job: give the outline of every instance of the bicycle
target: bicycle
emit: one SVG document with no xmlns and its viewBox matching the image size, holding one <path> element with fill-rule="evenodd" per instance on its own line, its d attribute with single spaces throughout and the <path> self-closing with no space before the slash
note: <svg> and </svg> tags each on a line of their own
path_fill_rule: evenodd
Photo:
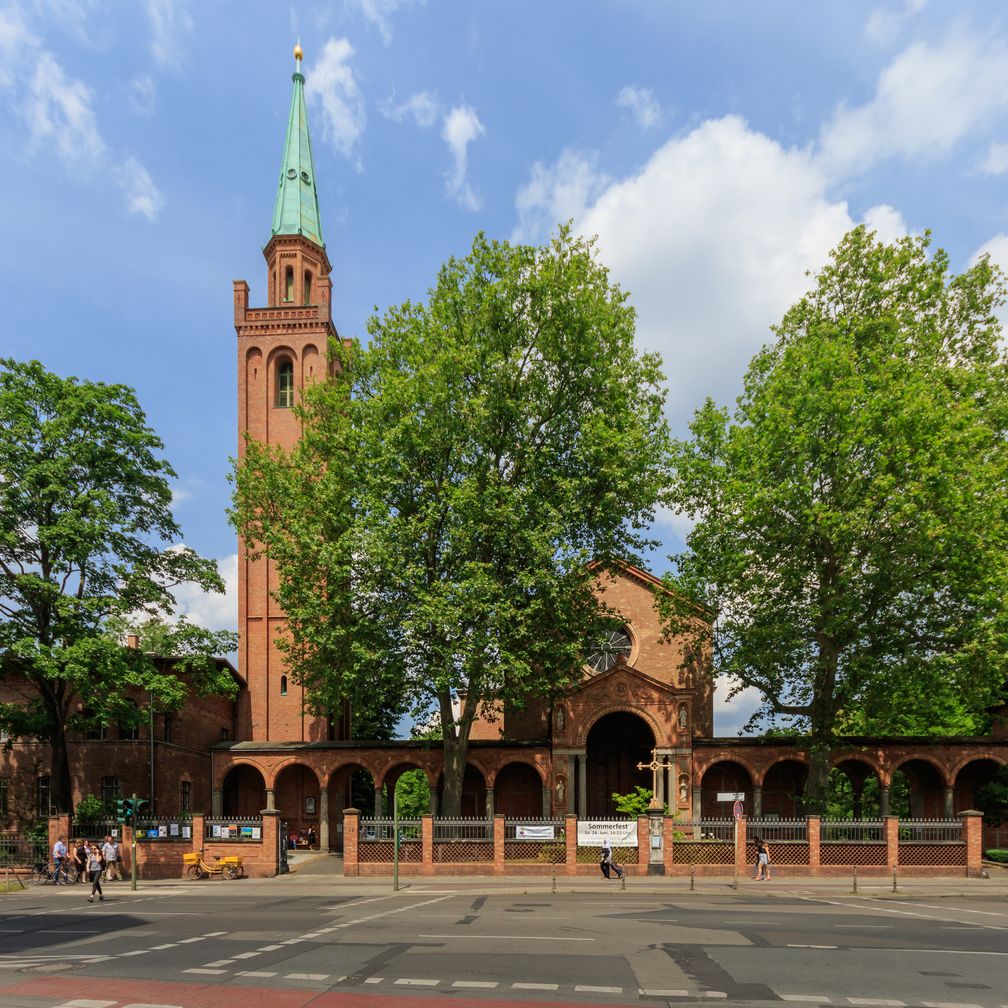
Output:
<svg viewBox="0 0 1008 1008">
<path fill-rule="evenodd" d="M 244 875 L 242 858 L 237 856 L 221 856 L 215 855 L 215 863 L 210 864 L 203 860 L 203 849 L 196 853 L 187 853 L 183 855 L 183 861 L 187 868 L 187 874 L 190 879 L 198 880 L 215 876 L 229 880 L 233 880 Z"/>
<path fill-rule="evenodd" d="M 74 879 L 70 875 L 65 866 L 61 867 L 58 877 L 46 861 L 34 864 L 30 878 L 31 884 L 40 885 L 52 883 L 58 885 L 74 885 Z"/>
</svg>

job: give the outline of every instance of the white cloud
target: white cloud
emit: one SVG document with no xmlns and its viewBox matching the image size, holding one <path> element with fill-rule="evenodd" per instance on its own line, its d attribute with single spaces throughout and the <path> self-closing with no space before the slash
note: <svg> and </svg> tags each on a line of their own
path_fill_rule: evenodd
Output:
<svg viewBox="0 0 1008 1008">
<path fill-rule="evenodd" d="M 727 697 L 737 682 L 726 677 L 721 677 L 715 683 L 714 704 L 715 724 L 714 729 L 715 735 L 724 737 L 739 734 L 746 723 L 761 703 L 762 697 L 759 691 L 752 687 L 745 688 L 730 699 Z"/>
<path fill-rule="evenodd" d="M 882 204 L 871 208 L 864 215 L 863 222 L 869 230 L 876 232 L 878 240 L 889 243 L 907 234 L 909 230 L 903 217 L 897 210 L 890 206 Z"/>
<path fill-rule="evenodd" d="M 1001 175 L 1008 171 L 1008 143 L 992 142 L 989 146 L 983 160 L 978 167 L 981 172 L 992 175 Z"/>
<path fill-rule="evenodd" d="M 627 85 L 621 89 L 616 100 L 617 105 L 629 111 L 640 127 L 645 130 L 659 125 L 662 118 L 662 110 L 650 89 Z"/>
<path fill-rule="evenodd" d="M 870 40 L 879 45 L 887 45 L 894 41 L 906 23 L 926 6 L 926 0 L 905 0 L 895 7 L 880 7 L 873 11 L 866 22 L 865 33 Z"/>
<path fill-rule="evenodd" d="M 75 170 L 90 171 L 101 161 L 106 147 L 98 129 L 90 90 L 82 81 L 69 77 L 50 52 L 41 50 L 36 58 L 34 75 L 25 95 L 24 118 L 33 146 L 46 145 L 53 148 L 66 166 Z"/>
<path fill-rule="evenodd" d="M 819 155 L 825 169 L 835 178 L 862 170 L 887 157 L 932 157 L 946 154 L 962 139 L 990 121 L 994 115 L 1008 108 L 1008 47 L 1000 40 L 955 32 L 936 46 L 916 41 L 895 58 L 880 75 L 874 96 L 866 104 L 850 107 L 841 105 L 820 132 Z"/>
<path fill-rule="evenodd" d="M 1008 276 L 1008 234 L 998 233 L 982 245 L 972 256 L 969 264 L 972 268 L 983 254 L 988 254 L 992 262 Z M 998 317 L 1002 330 L 1002 345 L 1008 345 L 1008 304 L 1001 307 L 998 313 Z"/>
<path fill-rule="evenodd" d="M 126 198 L 127 210 L 132 214 L 140 215 L 152 222 L 156 219 L 164 203 L 163 197 L 148 172 L 138 160 L 131 155 L 124 159 L 115 169 L 116 178 Z"/>
<path fill-rule="evenodd" d="M 571 218 L 580 219 L 589 205 L 598 197 L 612 181 L 597 169 L 597 155 L 565 149 L 555 164 L 550 166 L 537 161 L 532 167 L 530 180 L 519 191 L 515 200 L 518 213 L 518 222 L 512 236 L 512 242 L 541 242 L 558 226 Z"/>
<path fill-rule="evenodd" d="M 326 43 L 317 62 L 306 78 L 306 92 L 311 100 L 316 101 L 322 109 L 322 135 L 345 157 L 352 158 L 357 142 L 365 129 L 366 119 L 363 99 L 349 61 L 355 51 L 346 38 L 331 38 Z"/>
<path fill-rule="evenodd" d="M 413 119 L 417 126 L 425 129 L 433 126 L 438 114 L 438 106 L 435 94 L 425 90 L 415 94 L 402 103 L 395 104 L 394 95 L 380 103 L 379 108 L 384 117 L 396 122 L 401 122 L 408 117 Z"/>
<path fill-rule="evenodd" d="M 36 52 L 40 47 L 39 41 L 33 34 L 21 10 L 11 5 L 0 8 L 0 87 L 10 87 L 16 82 L 20 74 L 20 65 L 29 63 L 25 55 Z"/>
<path fill-rule="evenodd" d="M 193 19 L 180 0 L 146 0 L 146 7 L 151 29 L 151 52 L 156 62 L 162 66 L 173 66 L 178 64 L 183 56 L 183 39 L 192 32 L 194 25 Z"/>
<path fill-rule="evenodd" d="M 147 117 L 153 114 L 156 103 L 156 87 L 152 78 L 148 75 L 142 75 L 132 79 L 129 83 L 127 94 L 131 108 L 138 115 Z"/>
<path fill-rule="evenodd" d="M 174 590 L 177 616 L 186 616 L 192 623 L 210 630 L 236 630 L 238 611 L 238 553 L 216 560 L 219 572 L 225 583 L 225 594 L 214 594 L 205 592 L 195 584 L 182 584 Z"/>
<path fill-rule="evenodd" d="M 589 157 L 565 151 L 554 166 L 534 165 L 531 181 L 516 194 L 517 238 L 541 240 L 542 230 L 573 214 L 578 232 L 598 236 L 600 258 L 611 270 L 612 279 L 629 291 L 638 315 L 638 343 L 663 355 L 669 393 L 668 414 L 676 433 L 683 434 L 693 412 L 708 394 L 724 404 L 734 402 L 750 357 L 772 337 L 769 328 L 811 285 L 806 271 L 820 268 L 841 236 L 855 224 L 845 203 L 828 196 L 829 181 L 812 152 L 785 148 L 733 115 L 703 123 L 688 134 L 668 140 L 633 176 L 615 181 L 602 178 Z M 893 208 L 879 205 L 867 213 L 865 221 L 887 239 L 906 230 L 901 217 Z M 680 518 L 668 515 L 674 529 Z"/>
<path fill-rule="evenodd" d="M 386 46 L 392 42 L 391 18 L 399 8 L 407 5 L 411 0 L 348 0 L 349 5 L 357 8 L 365 18 L 377 27 Z"/>
<path fill-rule="evenodd" d="M 452 107 L 443 122 L 442 137 L 448 146 L 453 158 L 453 165 L 447 176 L 447 192 L 461 207 L 471 210 L 478 210 L 483 200 L 476 194 L 467 178 L 467 159 L 468 145 L 480 136 L 484 135 L 485 130 L 474 109 L 466 105 Z"/>
</svg>

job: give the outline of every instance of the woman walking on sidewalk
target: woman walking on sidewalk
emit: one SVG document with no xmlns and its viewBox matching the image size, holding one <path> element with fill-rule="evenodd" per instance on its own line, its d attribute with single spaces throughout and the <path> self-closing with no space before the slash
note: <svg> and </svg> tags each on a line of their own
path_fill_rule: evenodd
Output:
<svg viewBox="0 0 1008 1008">
<path fill-rule="evenodd" d="M 92 884 L 92 889 L 87 902 L 93 902 L 96 891 L 101 902 L 104 898 L 101 886 L 101 877 L 104 866 L 104 860 L 100 846 L 94 842 L 90 847 L 87 865 L 90 880 Z"/>
</svg>

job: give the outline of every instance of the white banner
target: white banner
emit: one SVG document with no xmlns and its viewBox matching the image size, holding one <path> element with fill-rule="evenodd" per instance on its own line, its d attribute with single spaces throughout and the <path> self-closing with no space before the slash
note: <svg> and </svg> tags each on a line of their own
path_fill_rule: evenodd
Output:
<svg viewBox="0 0 1008 1008">
<path fill-rule="evenodd" d="M 552 825 L 533 825 L 517 824 L 515 827 L 515 838 L 523 840 L 555 840 L 555 827 Z"/>
<path fill-rule="evenodd" d="M 626 821 L 586 820 L 579 820 L 577 828 L 577 842 L 579 846 L 596 847 L 601 848 L 607 839 L 611 846 L 638 846 L 637 820 Z"/>
</svg>

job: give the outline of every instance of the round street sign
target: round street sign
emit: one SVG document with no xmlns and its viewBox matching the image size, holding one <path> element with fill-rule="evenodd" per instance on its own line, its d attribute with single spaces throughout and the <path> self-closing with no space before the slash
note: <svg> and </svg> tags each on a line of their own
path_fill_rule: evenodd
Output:
<svg viewBox="0 0 1008 1008">
<path fill-rule="evenodd" d="M 743 802 L 740 800 L 736 800 L 733 805 L 733 814 L 735 819 L 737 820 L 741 819 L 744 813 Z"/>
</svg>

